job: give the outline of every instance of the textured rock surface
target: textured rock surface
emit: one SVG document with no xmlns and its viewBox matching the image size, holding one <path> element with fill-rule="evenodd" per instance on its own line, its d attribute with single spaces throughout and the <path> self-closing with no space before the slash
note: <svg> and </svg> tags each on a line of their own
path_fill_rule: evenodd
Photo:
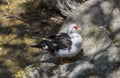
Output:
<svg viewBox="0 0 120 78">
<path fill-rule="evenodd" d="M 60 32 L 61 32 L 65 31 L 70 22 L 74 22 L 78 24 L 82 29 L 83 30 L 79 32 L 82 36 L 84 40 L 83 43 L 83 49 L 84 54 L 82 57 L 82 59 L 79 59 L 76 61 L 68 64 L 60 65 L 52 63 L 40 63 L 38 66 L 36 65 L 32 67 L 26 68 L 25 73 L 23 78 L 66 78 L 119 78 L 120 66 L 120 49 L 119 51 L 120 45 L 119 47 L 120 41 L 119 43 L 120 37 L 120 20 L 119 22 L 120 18 L 120 6 L 119 8 L 120 3 L 117 3 L 117 0 L 115 1 L 105 0 L 107 1 L 101 0 L 90 0 L 88 1 L 79 7 L 79 10 L 77 10 L 71 15 L 66 20 L 66 22 L 63 28 Z M 93 59 L 92 62 L 90 62 L 91 58 Z M 117 42 L 117 47 L 116 45 Z M 45 65 L 40 65 L 43 64 Z"/>
</svg>

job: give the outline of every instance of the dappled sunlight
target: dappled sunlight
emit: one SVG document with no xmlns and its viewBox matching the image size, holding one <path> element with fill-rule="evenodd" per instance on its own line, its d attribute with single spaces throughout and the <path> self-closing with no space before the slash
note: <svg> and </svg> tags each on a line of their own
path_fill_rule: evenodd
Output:
<svg viewBox="0 0 120 78">
<path fill-rule="evenodd" d="M 72 11 L 71 6 L 64 3 L 64 4 L 71 12 L 75 12 L 68 18 L 66 20 L 66 16 L 58 9 L 58 7 L 59 6 L 55 7 L 57 3 L 50 3 L 46 4 L 46 3 L 41 1 L 47 1 L 45 0 L 1 0 L 0 3 L 0 78 L 22 78 L 23 73 L 31 76 L 30 72 L 33 75 L 37 75 L 33 73 L 36 73 L 40 76 L 44 77 L 43 73 L 47 74 L 47 76 L 51 77 L 58 74 L 58 78 L 62 76 L 62 74 L 69 78 L 69 77 L 82 78 L 86 77 L 90 78 L 94 77 L 97 78 L 101 77 L 102 78 L 107 78 L 106 76 L 120 68 L 119 57 L 120 53 L 118 52 L 117 51 L 120 46 L 120 20 L 119 22 L 120 16 L 120 1 L 118 0 L 74 0 L 77 2 L 81 3 L 77 10 Z M 78 24 L 78 26 L 82 28 L 83 29 L 79 32 L 83 38 L 83 45 L 82 47 L 83 51 L 83 55 L 78 59 L 69 64 L 64 65 L 60 65 L 52 63 L 43 63 L 37 62 L 41 59 L 36 60 L 36 58 L 44 51 L 41 51 L 37 48 L 32 48 L 31 49 L 30 44 L 38 42 L 40 42 L 44 37 L 52 35 L 57 34 L 64 24 L 66 25 L 71 22 L 74 22 Z M 68 11 L 63 6 L 62 10 Z M 53 57 L 53 61 L 57 59 Z M 67 3 L 67 0 L 63 0 L 61 1 L 66 1 Z M 52 0 L 51 1 L 48 2 L 52 2 Z M 67 24 L 66 23 L 67 20 Z M 92 58 L 92 62 L 91 61 Z"/>
<path fill-rule="evenodd" d="M 29 0 L 25 0 L 25 2 L 22 2 L 22 0 L 4 0 L 0 1 L 0 66 L 1 64 L 2 68 L 0 68 L 0 77 L 12 78 L 15 77 L 17 78 L 19 75 L 19 72 L 17 76 L 14 75 L 21 70 L 22 70 L 27 66 L 36 62 L 37 62 L 35 58 L 42 52 L 38 50 L 40 49 L 36 49 L 30 48 L 30 44 L 37 42 L 40 42 L 41 38 L 47 36 L 47 35 L 56 34 L 61 27 L 62 23 L 63 23 L 64 19 L 61 15 L 59 11 L 55 10 L 48 10 L 48 8 L 38 0 L 36 1 Z M 53 31 L 54 29 L 54 33 Z"/>
</svg>

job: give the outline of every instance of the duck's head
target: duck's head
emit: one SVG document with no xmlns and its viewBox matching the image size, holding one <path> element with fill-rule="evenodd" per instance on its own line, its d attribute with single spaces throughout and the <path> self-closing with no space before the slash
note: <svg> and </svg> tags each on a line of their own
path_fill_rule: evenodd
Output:
<svg viewBox="0 0 120 78">
<path fill-rule="evenodd" d="M 30 45 L 30 47 L 43 49 L 46 50 L 49 48 L 47 44 L 47 42 L 48 41 L 44 40 L 39 43 L 35 43 Z"/>
<path fill-rule="evenodd" d="M 73 33 L 77 31 L 82 29 L 76 25 L 78 24 L 72 23 L 74 24 L 70 24 L 70 27 L 69 25 L 68 29 L 67 33 L 70 33 L 68 34 Z"/>
</svg>

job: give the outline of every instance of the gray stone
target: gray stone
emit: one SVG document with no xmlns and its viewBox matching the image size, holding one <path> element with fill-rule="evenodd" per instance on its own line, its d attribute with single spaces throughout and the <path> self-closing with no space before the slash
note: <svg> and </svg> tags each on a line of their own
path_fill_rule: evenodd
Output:
<svg viewBox="0 0 120 78">
<path fill-rule="evenodd" d="M 37 62 L 43 62 L 56 63 L 60 63 L 58 62 L 60 59 L 60 57 L 55 56 L 49 53 L 50 52 L 43 51 L 45 52 L 41 52 L 41 54 L 37 57 L 35 58 Z"/>
</svg>

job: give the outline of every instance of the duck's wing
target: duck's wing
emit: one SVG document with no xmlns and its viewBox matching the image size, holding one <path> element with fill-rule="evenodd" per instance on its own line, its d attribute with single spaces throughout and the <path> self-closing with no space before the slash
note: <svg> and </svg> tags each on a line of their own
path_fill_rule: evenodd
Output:
<svg viewBox="0 0 120 78">
<path fill-rule="evenodd" d="M 69 50 L 69 53 L 71 48 L 72 42 L 70 38 L 69 38 L 63 38 L 59 41 L 61 41 L 63 46 Z"/>
<path fill-rule="evenodd" d="M 57 45 L 56 48 L 61 49 L 66 49 L 66 48 L 70 51 L 72 43 L 71 39 L 67 33 L 61 33 L 54 36 L 51 36 L 50 39 L 54 39 L 53 42 L 54 43 L 58 44 Z"/>
</svg>

